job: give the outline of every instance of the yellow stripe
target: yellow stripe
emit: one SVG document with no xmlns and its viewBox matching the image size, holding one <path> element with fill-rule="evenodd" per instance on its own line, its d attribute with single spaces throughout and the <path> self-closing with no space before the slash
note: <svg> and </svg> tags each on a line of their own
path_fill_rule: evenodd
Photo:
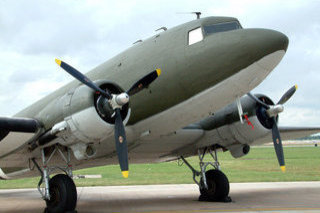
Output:
<svg viewBox="0 0 320 213">
<path fill-rule="evenodd" d="M 55 61 L 60 67 L 61 65 L 61 60 L 57 59 L 55 59 Z"/>
<path fill-rule="evenodd" d="M 286 171 L 286 167 L 284 166 L 280 166 L 280 167 L 283 173 L 284 172 Z"/>
<path fill-rule="evenodd" d="M 161 69 L 156 69 L 157 75 L 160 76 L 161 74 Z"/>
<path fill-rule="evenodd" d="M 128 178 L 129 174 L 129 171 L 122 171 L 122 174 L 124 178 Z"/>
<path fill-rule="evenodd" d="M 295 87 L 296 91 L 298 89 L 298 85 L 296 83 Z"/>
</svg>

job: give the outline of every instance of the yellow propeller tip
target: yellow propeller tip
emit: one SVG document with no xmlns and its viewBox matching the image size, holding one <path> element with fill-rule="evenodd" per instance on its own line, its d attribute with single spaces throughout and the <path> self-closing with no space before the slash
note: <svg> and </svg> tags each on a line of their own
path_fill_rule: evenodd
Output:
<svg viewBox="0 0 320 213">
<path fill-rule="evenodd" d="M 286 171 L 286 167 L 284 166 L 280 166 L 280 167 L 283 173 L 284 172 Z"/>
<path fill-rule="evenodd" d="M 124 178 L 128 178 L 129 174 L 129 171 L 122 171 L 122 174 Z"/>
<path fill-rule="evenodd" d="M 55 61 L 60 67 L 61 65 L 61 60 L 57 59 L 55 59 Z"/>
<path fill-rule="evenodd" d="M 161 69 L 156 69 L 157 75 L 160 76 L 161 74 Z"/>
<path fill-rule="evenodd" d="M 298 85 L 296 83 L 295 87 L 296 91 L 298 89 Z"/>
</svg>

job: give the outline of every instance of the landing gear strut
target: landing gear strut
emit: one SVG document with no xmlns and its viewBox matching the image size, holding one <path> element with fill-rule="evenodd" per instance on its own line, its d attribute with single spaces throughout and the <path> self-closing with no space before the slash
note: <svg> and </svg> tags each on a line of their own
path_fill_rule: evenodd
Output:
<svg viewBox="0 0 320 213">
<path fill-rule="evenodd" d="M 49 155 L 49 156 L 46 160 L 45 150 L 41 148 L 42 165 L 43 163 L 42 170 L 35 159 L 31 159 L 35 166 L 39 171 L 41 175 L 40 180 L 38 184 L 38 190 L 43 198 L 46 202 L 46 207 L 45 212 L 52 213 L 60 213 L 67 212 L 74 213 L 77 201 L 77 192 L 76 187 L 72 179 L 72 168 L 70 164 L 70 157 L 71 153 L 69 148 L 66 149 L 67 153 L 67 157 L 61 150 L 57 144 Z M 65 162 L 67 166 L 50 166 L 48 165 L 51 159 L 57 152 Z M 58 169 L 62 171 L 66 174 L 57 174 L 51 179 L 49 175 Z M 41 188 L 41 184 L 45 184 L 43 188 Z"/>
<path fill-rule="evenodd" d="M 200 171 L 195 170 L 186 160 L 183 156 L 180 157 L 183 162 L 190 168 L 193 174 L 193 179 L 195 183 L 199 186 L 200 194 L 199 201 L 206 201 L 227 202 L 231 202 L 231 198 L 229 196 L 229 183 L 228 179 L 223 172 L 220 171 L 220 166 L 218 161 L 216 149 L 212 150 L 212 149 L 205 148 L 202 150 L 198 149 L 198 154 L 200 162 L 199 163 L 200 167 Z M 215 162 L 203 162 L 204 158 L 207 152 L 210 154 L 214 161 Z M 207 172 L 207 168 L 210 164 L 214 169 L 208 170 Z M 196 177 L 200 177 L 200 180 L 197 180 Z"/>
</svg>

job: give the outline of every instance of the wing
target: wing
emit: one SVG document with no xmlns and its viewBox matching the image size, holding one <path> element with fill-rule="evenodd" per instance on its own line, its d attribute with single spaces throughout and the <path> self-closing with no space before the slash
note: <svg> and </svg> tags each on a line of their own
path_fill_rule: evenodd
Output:
<svg viewBox="0 0 320 213">
<path fill-rule="evenodd" d="M 297 139 L 308 136 L 314 134 L 319 133 L 320 131 L 320 127 L 279 127 L 279 129 L 281 136 L 282 140 L 292 140 Z M 255 145 L 261 145 L 267 143 L 272 142 L 272 136 L 270 131 L 269 133 L 256 139 L 253 143 Z"/>
<path fill-rule="evenodd" d="M 280 132 L 283 139 L 286 140 L 296 139 L 300 138 L 314 134 L 319 133 L 320 131 L 320 127 L 279 127 Z"/>
<path fill-rule="evenodd" d="M 233 157 L 237 158 L 246 155 L 251 145 L 259 145 L 273 141 L 276 149 L 278 159 L 280 159 L 280 164 L 281 166 L 282 153 L 281 155 L 282 149 L 281 140 L 290 140 L 303 137 L 320 132 L 320 127 L 277 127 L 278 119 L 283 108 L 280 104 L 275 105 L 273 101 L 268 97 L 260 94 L 254 96 L 254 99 L 249 96 L 245 96 L 233 103 L 216 112 L 212 115 L 194 124 L 189 125 L 184 129 L 198 129 L 204 131 L 203 137 L 200 138 L 192 144 L 182 149 L 172 151 L 172 155 L 189 155 L 196 154 L 196 150 L 203 148 L 215 146 L 221 147 L 224 150 L 229 150 Z M 293 94 L 296 87 L 293 87 L 283 96 L 288 97 Z"/>
</svg>

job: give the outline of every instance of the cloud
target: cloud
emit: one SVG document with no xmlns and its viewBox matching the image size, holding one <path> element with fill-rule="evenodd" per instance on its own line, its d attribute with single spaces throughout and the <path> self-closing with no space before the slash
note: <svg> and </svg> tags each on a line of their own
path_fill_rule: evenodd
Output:
<svg viewBox="0 0 320 213">
<path fill-rule="evenodd" d="M 303 126 L 301 127 L 310 126 L 315 126 L 313 127 L 319 126 L 320 110 L 315 110 L 308 108 L 304 108 L 298 107 L 292 106 L 294 107 L 285 107 L 285 111 L 278 116 L 280 116 L 279 121 L 279 125 L 286 126 Z"/>
</svg>

